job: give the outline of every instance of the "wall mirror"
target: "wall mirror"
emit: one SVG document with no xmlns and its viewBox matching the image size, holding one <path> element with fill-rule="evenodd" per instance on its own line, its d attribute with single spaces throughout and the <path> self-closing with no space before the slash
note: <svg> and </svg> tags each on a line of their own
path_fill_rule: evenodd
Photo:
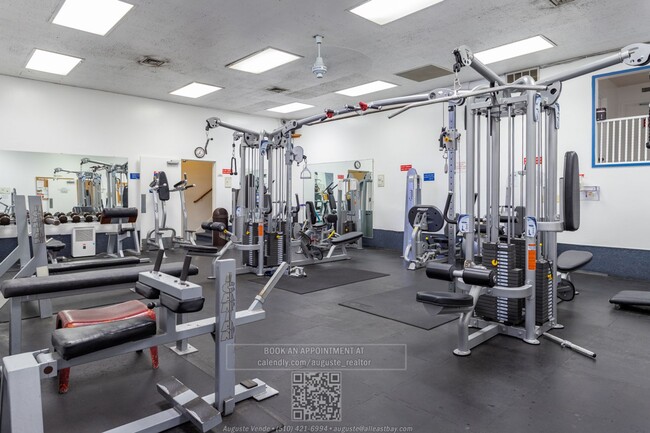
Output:
<svg viewBox="0 0 650 433">
<path fill-rule="evenodd" d="M 374 163 L 372 159 L 357 160 L 308 164 L 312 175 L 311 179 L 303 179 L 303 202 L 313 202 L 318 221 L 325 221 L 325 215 L 332 214 L 337 214 L 337 233 L 343 233 L 353 231 L 363 232 L 365 238 L 373 238 L 373 173 Z"/>
</svg>

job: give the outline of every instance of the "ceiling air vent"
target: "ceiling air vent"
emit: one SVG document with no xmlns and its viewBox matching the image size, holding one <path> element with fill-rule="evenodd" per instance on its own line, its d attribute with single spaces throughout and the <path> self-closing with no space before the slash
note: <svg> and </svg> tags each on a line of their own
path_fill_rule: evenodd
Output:
<svg viewBox="0 0 650 433">
<path fill-rule="evenodd" d="M 645 87 L 640 91 L 645 92 L 650 92 L 650 87 Z"/>
<path fill-rule="evenodd" d="M 282 88 L 277 86 L 273 86 L 264 90 L 275 93 L 284 93 L 288 91 L 288 89 Z"/>
<path fill-rule="evenodd" d="M 539 68 L 534 68 L 508 73 L 506 77 L 507 79 L 507 83 L 512 83 L 522 77 L 526 76 L 530 76 L 533 80 L 537 81 L 539 77 Z"/>
<path fill-rule="evenodd" d="M 452 74 L 449 70 L 432 65 L 425 65 L 425 66 L 394 74 L 396 75 L 417 82 L 421 82 L 445 76 Z"/>
<path fill-rule="evenodd" d="M 555 6 L 561 6 L 565 4 L 573 2 L 575 0 L 548 0 Z"/>
<path fill-rule="evenodd" d="M 165 59 L 158 58 L 147 56 L 146 56 L 137 61 L 139 62 L 138 63 L 145 66 L 154 67 L 160 67 L 168 63 L 169 61 Z"/>
</svg>

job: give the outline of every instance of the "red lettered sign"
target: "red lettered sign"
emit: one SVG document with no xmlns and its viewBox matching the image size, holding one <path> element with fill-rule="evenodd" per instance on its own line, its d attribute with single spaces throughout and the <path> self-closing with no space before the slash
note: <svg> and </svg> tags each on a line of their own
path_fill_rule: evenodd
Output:
<svg viewBox="0 0 650 433">
<path fill-rule="evenodd" d="M 338 176 L 337 174 L 337 179 L 342 180 L 346 177 L 345 176 L 341 174 L 339 174 Z"/>
<path fill-rule="evenodd" d="M 412 168 L 412 166 L 411 164 L 407 164 L 405 165 L 400 165 L 400 171 L 407 171 Z"/>
<path fill-rule="evenodd" d="M 227 168 L 223 168 L 225 169 L 222 169 L 222 174 L 227 175 L 231 175 L 232 173 L 231 169 Z"/>
</svg>

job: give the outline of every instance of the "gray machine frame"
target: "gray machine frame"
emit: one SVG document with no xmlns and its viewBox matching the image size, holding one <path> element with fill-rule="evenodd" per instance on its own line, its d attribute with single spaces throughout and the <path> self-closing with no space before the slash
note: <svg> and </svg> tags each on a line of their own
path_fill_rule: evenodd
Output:
<svg viewBox="0 0 650 433">
<path fill-rule="evenodd" d="M 106 174 L 106 181 L 107 197 L 105 207 L 109 208 L 122 206 L 117 200 L 118 190 L 117 191 L 118 186 L 119 176 L 128 174 L 128 162 L 121 164 L 114 164 L 93 160 L 89 158 L 82 158 L 80 164 L 81 166 L 88 164 L 96 164 L 96 166 L 92 167 L 93 172 L 100 170 L 104 170 Z"/>
<path fill-rule="evenodd" d="M 64 169 L 60 167 L 54 168 L 54 174 L 63 173 L 74 174 L 77 178 L 76 186 L 77 190 L 77 206 L 84 208 L 91 207 L 95 211 L 99 212 L 102 208 L 101 184 L 102 176 L 98 173 L 91 171 L 77 171 Z M 86 193 L 85 185 L 86 181 L 90 181 L 92 185 L 92 193 L 88 196 Z"/>
<path fill-rule="evenodd" d="M 306 160 L 302 147 L 294 145 L 293 133 L 304 125 L 325 119 L 327 114 L 308 117 L 304 119 L 287 121 L 284 125 L 272 131 L 256 131 L 227 123 L 215 117 L 207 119 L 206 133 L 215 128 L 220 127 L 234 131 L 235 140 L 241 138 L 240 151 L 240 188 L 234 189 L 232 205 L 233 213 L 231 238 L 221 251 L 218 257 L 233 257 L 237 263 L 237 273 L 246 273 L 251 272 L 261 276 L 278 265 L 271 263 L 265 265 L 265 256 L 268 248 L 276 248 L 278 261 L 284 261 L 292 265 L 295 260 L 293 252 L 300 245 L 299 240 L 291 239 L 293 219 L 291 207 L 293 168 L 294 163 L 299 164 Z M 266 235 L 274 233 L 280 237 L 279 242 L 269 245 Z M 243 254 L 248 254 L 248 264 L 244 262 Z M 257 227 L 257 236 L 252 232 Z"/>
<path fill-rule="evenodd" d="M 27 196 L 28 207 L 27 208 L 25 195 L 14 195 L 14 202 L 16 219 L 17 239 L 18 246 L 0 263 L 0 278 L 16 264 L 20 263 L 20 269 L 13 278 L 30 277 L 39 273 L 39 268 L 46 269 L 48 264 L 45 231 L 43 215 L 42 199 L 38 196 Z M 41 319 L 52 315 L 51 300 L 43 299 L 38 302 Z M 10 326 L 16 326 L 12 315 Z M 10 308 L 14 308 L 10 298 Z M 0 305 L 4 304 L 4 298 Z M 29 219 L 27 209 L 29 209 Z M 20 313 L 18 316 L 20 321 Z"/>
</svg>

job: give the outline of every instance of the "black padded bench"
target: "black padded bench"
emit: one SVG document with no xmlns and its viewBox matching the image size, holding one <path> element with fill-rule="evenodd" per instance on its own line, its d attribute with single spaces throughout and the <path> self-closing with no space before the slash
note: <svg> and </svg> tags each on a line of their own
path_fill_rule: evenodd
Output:
<svg viewBox="0 0 650 433">
<path fill-rule="evenodd" d="M 331 239 L 331 244 L 333 245 L 337 245 L 346 244 L 357 241 L 363 237 L 363 233 L 361 232 L 350 232 L 345 234 L 335 237 Z"/>
<path fill-rule="evenodd" d="M 206 245 L 182 245 L 181 247 L 186 250 L 189 255 L 214 255 L 218 254 L 223 247 L 218 247 Z"/>
<path fill-rule="evenodd" d="M 57 353 L 65 360 L 69 360 L 81 356 L 129 342 L 143 339 L 156 335 L 157 329 L 156 320 L 145 315 L 133 318 L 98 324 L 76 327 L 56 329 L 52 334 L 52 344 Z"/>
<path fill-rule="evenodd" d="M 587 251 L 569 250 L 560 254 L 557 259 L 557 269 L 562 275 L 557 287 L 557 297 L 565 301 L 572 301 L 577 293 L 570 277 L 570 273 L 581 268 L 593 260 L 593 254 Z"/>
<path fill-rule="evenodd" d="M 473 298 L 469 294 L 438 292 L 418 292 L 416 295 L 416 301 L 419 302 L 447 308 L 473 308 Z"/>
<path fill-rule="evenodd" d="M 650 292 L 642 291 L 625 290 L 618 293 L 612 297 L 609 301 L 610 303 L 615 305 L 617 308 L 624 307 L 650 307 Z"/>
<path fill-rule="evenodd" d="M 141 258 L 130 256 L 128 257 L 121 257 L 73 261 L 60 263 L 54 263 L 48 266 L 48 272 L 51 274 L 70 272 L 95 269 L 108 267 L 123 266 L 127 266 L 141 264 Z"/>
<path fill-rule="evenodd" d="M 123 289 L 123 284 L 134 284 L 138 281 L 140 273 L 154 270 L 152 265 L 123 268 L 118 272 L 114 269 L 106 269 L 68 274 L 62 274 L 40 277 L 13 279 L 0 282 L 0 292 L 8 301 L 10 308 L 10 316 L 9 339 L 10 354 L 16 354 L 22 351 L 21 343 L 22 323 L 22 302 L 29 301 L 47 299 L 104 291 Z M 183 263 L 164 264 L 159 271 L 177 277 L 181 276 Z M 190 266 L 188 275 L 197 275 L 199 270 L 196 266 Z"/>
<path fill-rule="evenodd" d="M 590 262 L 593 258 L 593 254 L 587 251 L 569 250 L 561 253 L 557 259 L 557 267 L 559 271 L 566 273 L 574 271 L 584 266 Z"/>
</svg>

